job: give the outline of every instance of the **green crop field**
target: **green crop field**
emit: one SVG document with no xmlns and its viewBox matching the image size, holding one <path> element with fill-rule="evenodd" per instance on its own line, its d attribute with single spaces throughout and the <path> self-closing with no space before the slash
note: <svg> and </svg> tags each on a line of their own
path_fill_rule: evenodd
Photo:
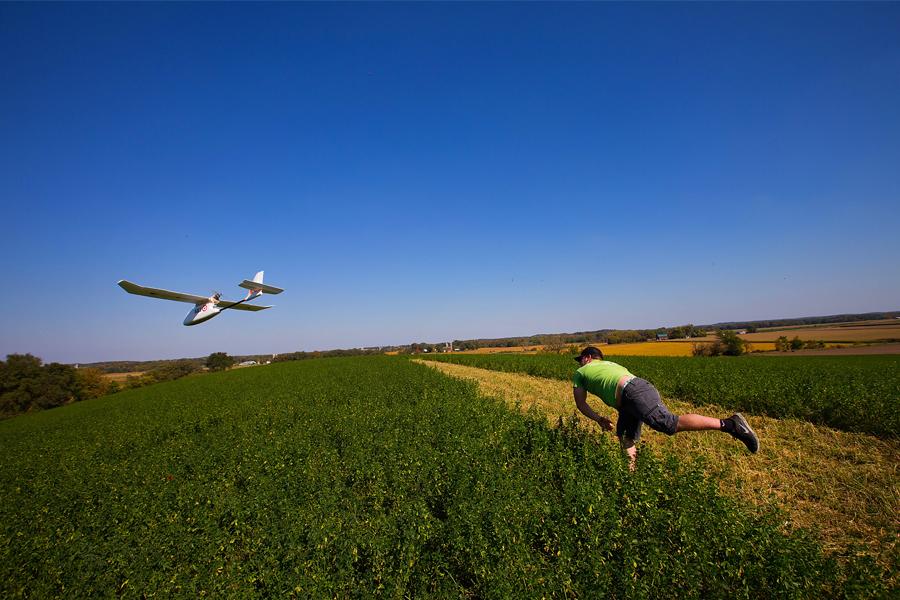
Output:
<svg viewBox="0 0 900 600">
<path fill-rule="evenodd" d="M 794 417 L 844 430 L 890 436 L 900 435 L 900 355 L 880 356 L 798 357 L 683 357 L 617 356 L 610 359 L 653 383 L 663 395 L 697 404 L 713 404 L 730 409 L 777 417 Z M 570 356 L 549 354 L 527 355 L 472 355 L 451 354 L 427 356 L 423 358 L 506 372 L 520 372 L 540 377 L 570 380 L 577 366 Z"/>
<path fill-rule="evenodd" d="M 888 578 L 866 559 L 836 562 L 803 532 L 784 533 L 782 515 L 724 498 L 698 465 L 642 452 L 636 473 L 627 472 L 620 449 L 607 437 L 588 436 L 574 426 L 552 429 L 539 417 L 513 413 L 498 402 L 478 395 L 476 387 L 400 358 L 373 357 L 303 361 L 187 378 L 0 422 L 0 594 L 4 597 L 370 597 L 427 597 L 796 598 L 888 596 Z"/>
</svg>

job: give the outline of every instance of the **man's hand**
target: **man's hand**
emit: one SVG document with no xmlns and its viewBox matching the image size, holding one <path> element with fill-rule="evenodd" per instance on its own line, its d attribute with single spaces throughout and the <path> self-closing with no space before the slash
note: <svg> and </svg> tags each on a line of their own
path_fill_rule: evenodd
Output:
<svg viewBox="0 0 900 600">
<path fill-rule="evenodd" d="M 603 430 L 608 431 L 612 431 L 614 427 L 612 421 L 607 418 L 600 416 L 598 416 L 597 422 Z"/>
<path fill-rule="evenodd" d="M 574 398 L 576 405 L 580 412 L 600 425 L 601 429 L 608 431 L 613 431 L 613 423 L 608 419 L 596 413 L 588 404 L 586 400 L 587 394 L 586 389 L 579 387 L 573 389 Z"/>
</svg>

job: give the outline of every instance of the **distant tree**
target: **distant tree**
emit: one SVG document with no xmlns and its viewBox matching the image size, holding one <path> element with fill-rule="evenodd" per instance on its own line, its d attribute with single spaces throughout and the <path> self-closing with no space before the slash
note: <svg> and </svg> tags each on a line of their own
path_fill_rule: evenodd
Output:
<svg viewBox="0 0 900 600">
<path fill-rule="evenodd" d="M 691 338 L 696 337 L 702 337 L 706 335 L 706 331 L 691 324 L 685 325 L 673 328 L 669 332 L 669 339 Z"/>
<path fill-rule="evenodd" d="M 6 361 L 0 361 L 0 413 L 5 417 L 12 416 L 26 411 L 30 408 L 33 398 L 38 394 L 37 383 L 41 374 L 42 360 L 30 354 L 9 354 Z"/>
<path fill-rule="evenodd" d="M 756 326 L 751 325 L 746 328 L 747 333 L 756 333 L 758 330 Z"/>
<path fill-rule="evenodd" d="M 724 348 L 722 354 L 730 356 L 738 356 L 744 354 L 747 350 L 745 341 L 737 335 L 734 331 L 728 330 L 720 330 L 716 332 L 716 336 Z"/>
<path fill-rule="evenodd" d="M 716 340 L 709 343 L 693 344 L 692 353 L 695 356 L 738 356 L 750 351 L 750 345 L 738 336 L 735 332 L 728 330 L 720 330 L 716 332 Z"/>
<path fill-rule="evenodd" d="M 555 353 L 559 353 L 563 351 L 566 347 L 561 336 L 548 336 L 544 344 L 543 350 L 546 352 Z"/>
<path fill-rule="evenodd" d="M 697 337 L 702 337 L 706 335 L 706 331 L 691 324 L 679 326 L 668 329 L 668 339 L 679 339 Z"/>
<path fill-rule="evenodd" d="M 804 345 L 803 341 L 797 336 L 790 341 L 790 347 L 791 351 L 794 351 L 802 349 Z"/>
<path fill-rule="evenodd" d="M 209 355 L 206 360 L 206 366 L 211 371 L 223 371 L 234 365 L 234 359 L 223 352 L 216 352 Z"/>
<path fill-rule="evenodd" d="M 125 389 L 132 389 L 139 388 L 144 386 L 149 385 L 155 382 L 152 378 L 146 375 L 130 375 L 126 377 L 124 385 Z"/>
<path fill-rule="evenodd" d="M 629 343 L 645 341 L 648 337 L 647 332 L 632 330 L 621 330 L 612 332 L 608 336 L 608 344 Z M 656 332 L 651 332 L 649 335 L 654 336 Z"/>
<path fill-rule="evenodd" d="M 687 325 L 687 337 L 691 338 L 698 337 L 702 337 L 706 336 L 706 330 L 702 328 L 692 325 Z"/>
<path fill-rule="evenodd" d="M 114 393 L 118 390 L 118 386 L 115 382 L 104 376 L 102 372 L 98 369 L 92 368 L 84 368 L 76 370 L 76 375 L 80 390 L 81 399 L 88 399 L 95 398 Z"/>
<path fill-rule="evenodd" d="M 81 399 L 78 381 L 74 367 L 58 363 L 50 363 L 44 367 L 38 386 L 38 395 L 33 401 L 32 408 L 47 409 L 70 403 Z"/>
<path fill-rule="evenodd" d="M 716 342 L 703 344 L 699 343 L 694 343 L 692 346 L 692 356 L 717 356 L 722 354 L 723 346 L 718 341 Z"/>
<path fill-rule="evenodd" d="M 35 379 L 39 376 L 42 367 L 42 363 L 41 359 L 30 354 L 9 354 L 5 362 L 0 360 L 0 394 L 18 387 L 23 381 Z"/>
<path fill-rule="evenodd" d="M 154 383 L 159 382 L 175 380 L 195 372 L 199 369 L 196 364 L 189 360 L 178 360 L 169 362 L 154 369 L 146 374 Z M 229 358 L 232 362 L 234 360 Z"/>
<path fill-rule="evenodd" d="M 75 369 L 71 366 L 58 363 L 43 365 L 41 359 L 29 354 L 22 355 L 13 354 L 8 356 L 6 361 L 0 361 L 0 415 L 7 417 L 29 411 L 46 409 L 81 400 L 81 392 Z"/>
<path fill-rule="evenodd" d="M 790 351 L 791 347 L 790 342 L 786 336 L 781 336 L 776 339 L 775 343 L 775 347 L 776 351 L 785 352 Z"/>
</svg>

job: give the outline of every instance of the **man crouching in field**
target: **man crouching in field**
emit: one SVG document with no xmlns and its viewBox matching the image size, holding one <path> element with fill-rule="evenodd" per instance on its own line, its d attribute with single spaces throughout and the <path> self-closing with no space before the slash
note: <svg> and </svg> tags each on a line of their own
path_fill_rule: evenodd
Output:
<svg viewBox="0 0 900 600">
<path fill-rule="evenodd" d="M 640 438 L 642 422 L 657 431 L 670 435 L 683 431 L 696 431 L 711 430 L 725 432 L 744 443 L 751 453 L 756 453 L 759 446 L 758 438 L 742 415 L 737 413 L 725 419 L 718 419 L 696 414 L 674 415 L 661 401 L 659 393 L 652 384 L 631 374 L 625 367 L 603 359 L 603 353 L 596 347 L 588 346 L 575 359 L 580 365 L 573 378 L 573 391 L 576 404 L 581 413 L 598 423 L 604 430 L 611 431 L 613 426 L 610 420 L 597 414 L 587 403 L 587 393 L 591 392 L 619 413 L 616 430 L 623 449 L 629 457 L 631 470 L 635 468 L 636 452 L 636 443 Z"/>
</svg>

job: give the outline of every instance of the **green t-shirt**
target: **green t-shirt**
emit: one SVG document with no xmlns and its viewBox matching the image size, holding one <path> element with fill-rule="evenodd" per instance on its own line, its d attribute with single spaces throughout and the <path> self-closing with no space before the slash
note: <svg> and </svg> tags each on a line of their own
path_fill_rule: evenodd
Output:
<svg viewBox="0 0 900 600">
<path fill-rule="evenodd" d="M 573 388 L 580 387 L 601 398 L 603 402 L 611 407 L 616 408 L 615 394 L 617 385 L 622 376 L 631 374 L 625 367 L 613 362 L 596 359 L 578 369 L 575 373 L 573 379 Z"/>
</svg>

